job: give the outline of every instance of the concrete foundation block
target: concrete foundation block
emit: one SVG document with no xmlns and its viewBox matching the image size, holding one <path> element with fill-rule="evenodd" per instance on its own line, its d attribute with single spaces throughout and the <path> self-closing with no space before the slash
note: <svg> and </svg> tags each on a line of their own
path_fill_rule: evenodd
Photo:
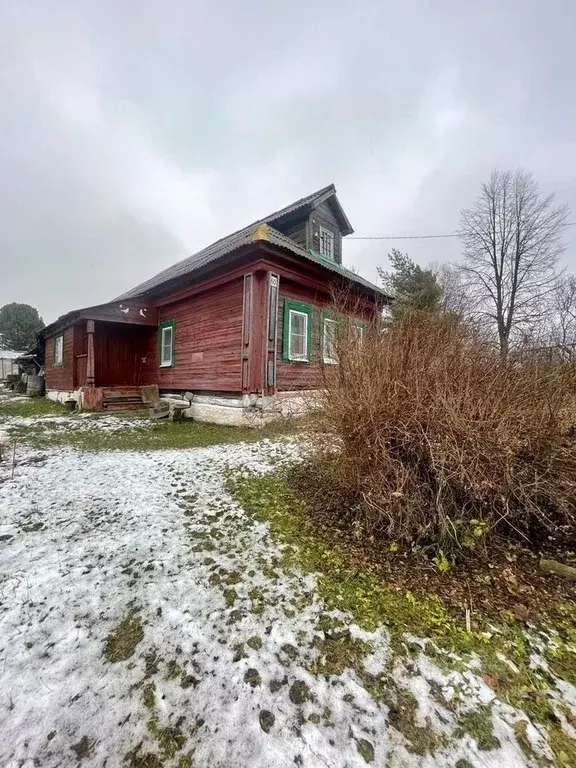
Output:
<svg viewBox="0 0 576 768">
<path fill-rule="evenodd" d="M 168 403 L 159 403 L 159 404 L 149 409 L 149 413 L 151 420 L 157 420 L 169 417 L 170 407 Z"/>
<path fill-rule="evenodd" d="M 81 390 L 73 391 L 49 390 L 45 394 L 46 398 L 54 402 L 58 402 L 62 404 L 71 399 L 76 401 L 80 407 L 82 404 L 82 394 Z"/>
<path fill-rule="evenodd" d="M 157 405 L 160 400 L 159 389 L 157 385 L 146 385 L 141 387 L 142 397 L 143 403 L 153 406 Z"/>
</svg>

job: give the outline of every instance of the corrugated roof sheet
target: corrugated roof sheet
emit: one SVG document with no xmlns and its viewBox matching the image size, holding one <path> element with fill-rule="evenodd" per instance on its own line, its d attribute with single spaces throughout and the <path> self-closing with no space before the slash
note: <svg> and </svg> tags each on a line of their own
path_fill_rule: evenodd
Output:
<svg viewBox="0 0 576 768">
<path fill-rule="evenodd" d="M 338 264 L 324 259 L 299 247 L 296 242 L 272 227 L 269 222 L 275 221 L 303 207 L 314 204 L 336 194 L 333 183 L 313 193 L 213 243 L 207 247 L 159 273 L 118 297 L 114 301 L 122 301 L 140 296 L 159 288 L 165 283 L 193 272 L 245 245 L 256 239 L 265 239 L 300 256 L 318 264 L 348 279 L 380 294 L 384 293 L 381 289 Z M 267 225 L 267 238 L 255 238 L 257 231 L 263 224 Z M 347 220 L 342 210 L 342 216 Z"/>
</svg>

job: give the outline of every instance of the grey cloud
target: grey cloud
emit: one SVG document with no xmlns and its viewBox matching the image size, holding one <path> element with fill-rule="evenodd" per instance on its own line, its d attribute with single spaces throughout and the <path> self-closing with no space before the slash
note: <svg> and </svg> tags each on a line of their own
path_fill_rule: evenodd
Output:
<svg viewBox="0 0 576 768">
<path fill-rule="evenodd" d="M 576 63 L 571 34 L 576 14 L 568 0 L 547 3 L 455 2 L 354 2 L 233 3 L 156 1 L 80 3 L 3 0 L 0 4 L 0 212 L 0 301 L 30 301 L 50 320 L 72 307 L 108 299 L 222 235 L 332 180 L 358 234 L 402 234 L 452 231 L 457 228 L 460 208 L 471 203 L 493 164 L 532 169 L 543 186 L 576 209 L 576 101 L 571 96 Z M 348 241 L 343 258 L 373 280 L 390 247 L 397 244 L 421 262 L 459 257 L 459 241 Z M 576 227 L 567 230 L 566 262 L 576 269 Z"/>
</svg>

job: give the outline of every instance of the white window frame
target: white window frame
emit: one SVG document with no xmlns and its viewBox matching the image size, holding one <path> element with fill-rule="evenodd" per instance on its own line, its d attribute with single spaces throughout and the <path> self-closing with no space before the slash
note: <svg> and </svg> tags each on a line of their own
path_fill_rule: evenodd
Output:
<svg viewBox="0 0 576 768">
<path fill-rule="evenodd" d="M 309 334 L 309 326 L 310 318 L 308 313 L 306 312 L 290 308 L 288 316 L 288 355 L 290 360 L 300 362 L 308 362 L 309 360 L 308 338 Z M 295 314 L 305 319 L 304 336 L 304 351 L 303 355 L 296 355 L 292 353 L 292 319 Z"/>
<path fill-rule="evenodd" d="M 160 341 L 161 346 L 160 353 L 160 367 L 172 367 L 174 358 L 174 325 L 167 325 L 161 328 Z M 170 355 L 169 360 L 164 359 L 164 352 L 166 347 L 165 338 L 165 334 L 168 330 L 170 333 L 170 343 L 169 347 L 170 351 Z"/>
<path fill-rule="evenodd" d="M 353 324 L 352 328 L 354 329 L 355 340 L 357 341 L 359 346 L 361 347 L 363 343 L 364 339 L 364 326 L 359 324 Z"/>
<path fill-rule="evenodd" d="M 319 252 L 322 257 L 332 260 L 334 260 L 335 242 L 335 237 L 333 231 L 322 226 L 319 226 Z M 326 254 L 323 250 L 323 243 L 326 242 L 325 236 L 327 236 L 329 240 L 330 246 L 330 252 Z"/>
<path fill-rule="evenodd" d="M 322 350 L 323 362 L 326 364 L 337 364 L 335 345 L 336 343 L 337 321 L 331 318 L 324 317 L 322 327 Z M 332 338 L 334 347 L 332 350 L 333 356 L 330 355 L 327 346 L 327 329 L 331 324 L 334 329 Z"/>
<path fill-rule="evenodd" d="M 62 366 L 64 361 L 64 336 L 65 335 L 61 334 L 56 336 L 54 342 L 54 366 Z"/>
</svg>

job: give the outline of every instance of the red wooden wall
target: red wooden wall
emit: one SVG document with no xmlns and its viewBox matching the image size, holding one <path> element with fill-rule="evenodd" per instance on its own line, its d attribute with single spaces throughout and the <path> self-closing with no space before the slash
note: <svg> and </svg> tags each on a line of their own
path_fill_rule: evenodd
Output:
<svg viewBox="0 0 576 768">
<path fill-rule="evenodd" d="M 175 365 L 171 368 L 160 368 L 158 362 L 158 332 L 153 334 L 148 351 L 150 366 L 147 373 L 148 383 L 157 383 L 161 389 L 240 392 L 242 387 L 241 378 L 242 326 L 243 302 L 243 278 L 239 276 L 230 282 L 159 308 L 159 323 L 175 320 Z"/>
<path fill-rule="evenodd" d="M 45 344 L 45 360 L 46 390 L 74 390 L 74 361 L 73 346 L 74 330 L 72 326 L 65 329 L 63 333 L 64 337 L 63 350 L 63 366 L 54 366 L 54 343 L 56 336 L 51 336 L 46 339 Z"/>
</svg>

